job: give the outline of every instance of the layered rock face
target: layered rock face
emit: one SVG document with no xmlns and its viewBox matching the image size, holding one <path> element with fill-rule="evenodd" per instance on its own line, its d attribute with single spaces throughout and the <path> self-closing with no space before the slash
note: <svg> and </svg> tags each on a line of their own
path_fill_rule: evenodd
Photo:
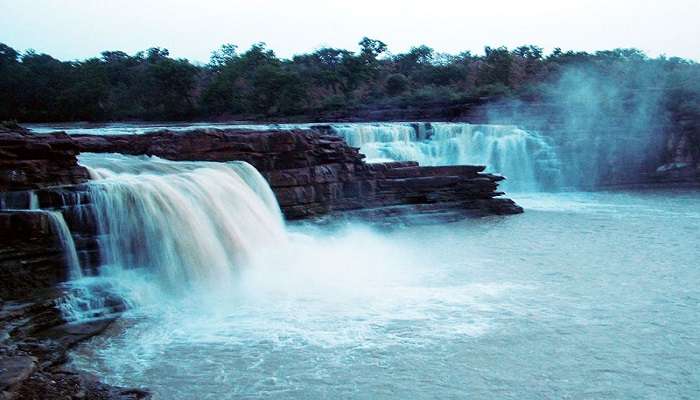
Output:
<svg viewBox="0 0 700 400">
<path fill-rule="evenodd" d="M 142 135 L 111 135 L 107 136 L 77 135 L 73 137 L 83 152 L 114 152 L 136 155 L 152 155 L 176 161 L 246 161 L 258 169 L 268 180 L 286 217 L 290 220 L 321 216 L 325 214 L 364 210 L 353 214 L 360 216 L 395 216 L 399 214 L 423 214 L 455 218 L 468 215 L 509 214 L 522 212 L 521 208 L 509 199 L 498 198 L 502 193 L 496 191 L 500 176 L 483 173 L 484 167 L 478 166 L 422 167 L 413 162 L 366 164 L 358 150 L 349 146 L 340 137 L 317 130 L 267 131 L 244 131 L 207 129 L 184 132 L 161 131 Z"/>
<path fill-rule="evenodd" d="M 43 212 L 24 211 L 4 212 L 0 211 L 0 258 L 0 292 L 4 298 L 20 298 L 30 296 L 34 290 L 53 287 L 67 279 L 68 272 L 65 267 L 67 263 L 60 241 L 48 214 Z"/>
<path fill-rule="evenodd" d="M 0 192 L 34 189 L 50 186 L 82 183 L 90 178 L 85 168 L 78 165 L 76 157 L 78 150 L 75 144 L 66 133 L 55 133 L 44 135 L 34 135 L 18 127 L 10 129 L 0 125 Z"/>
<path fill-rule="evenodd" d="M 88 216 L 85 223 L 78 223 L 78 216 L 83 214 L 82 206 L 89 201 L 84 183 L 90 178 L 87 169 L 79 165 L 77 160 L 78 146 L 68 135 L 61 133 L 35 135 L 21 128 L 0 125 L 0 226 L 0 272 L 2 279 L 0 286 L 0 298 L 14 298 L 31 297 L 34 290 L 54 287 L 68 277 L 67 265 L 56 220 L 68 221 L 70 229 L 81 252 L 89 249 L 93 258 L 97 251 L 97 246 Z"/>
<path fill-rule="evenodd" d="M 70 289 L 61 285 L 69 278 L 70 268 L 64 241 L 66 232 L 60 232 L 60 226 L 69 226 L 75 246 L 84 267 L 96 266 L 99 261 L 94 226 L 91 222 L 86 190 L 82 183 L 88 180 L 88 171 L 77 164 L 77 145 L 66 134 L 33 135 L 17 127 L 9 129 L 0 125 L 0 399 L 54 399 L 77 398 L 102 399 L 140 399 L 149 397 L 149 393 L 136 389 L 122 389 L 100 383 L 96 378 L 66 368 L 67 352 L 72 346 L 101 332 L 115 319 L 108 314 L 118 311 L 123 305 L 118 299 L 108 300 L 104 315 L 96 314 L 97 319 L 79 324 L 72 324 L 65 320 L 59 306 L 69 294 Z"/>
</svg>

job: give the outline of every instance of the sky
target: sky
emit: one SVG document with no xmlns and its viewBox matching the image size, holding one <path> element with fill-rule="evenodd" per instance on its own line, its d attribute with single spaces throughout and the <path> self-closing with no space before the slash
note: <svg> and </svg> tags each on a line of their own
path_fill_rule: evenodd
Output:
<svg viewBox="0 0 700 400">
<path fill-rule="evenodd" d="M 636 47 L 655 57 L 662 54 L 700 60 L 700 0 L 430 0 L 354 0 L 338 1 L 326 0 L 189 1 L 175 0 L 0 0 L 0 42 L 22 51 L 33 49 L 63 60 L 82 59 L 98 55 L 104 50 L 121 50 L 131 54 L 155 46 L 167 48 L 173 56 L 207 63 L 212 51 L 225 43 L 237 44 L 243 50 L 257 42 L 264 42 L 280 56 L 285 58 L 327 46 L 356 50 L 358 42 L 365 36 L 385 42 L 392 53 L 405 52 L 413 46 L 425 44 L 440 52 L 457 53 L 468 50 L 482 55 L 484 46 L 507 46 L 511 48 L 526 44 L 540 45 L 548 52 L 557 47 L 567 50 L 593 51 L 623 47 Z"/>
</svg>

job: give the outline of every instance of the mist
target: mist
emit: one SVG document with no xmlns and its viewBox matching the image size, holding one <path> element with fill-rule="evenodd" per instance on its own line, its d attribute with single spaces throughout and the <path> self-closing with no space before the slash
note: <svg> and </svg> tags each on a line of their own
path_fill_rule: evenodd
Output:
<svg viewBox="0 0 700 400">
<path fill-rule="evenodd" d="M 568 65 L 561 68 L 553 79 L 534 89 L 536 98 L 505 101 L 486 106 L 489 123 L 509 123 L 532 129 L 551 139 L 556 147 L 562 162 L 562 187 L 584 188 L 637 180 L 640 174 L 651 174 L 666 161 L 664 147 L 673 130 L 668 109 L 667 83 L 662 63 L 646 62 L 606 63 L 591 65 Z"/>
</svg>

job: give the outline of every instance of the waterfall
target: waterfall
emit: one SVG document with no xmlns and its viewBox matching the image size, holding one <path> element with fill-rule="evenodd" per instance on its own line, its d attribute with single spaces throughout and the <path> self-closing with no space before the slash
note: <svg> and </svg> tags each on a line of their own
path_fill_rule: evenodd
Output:
<svg viewBox="0 0 700 400">
<path fill-rule="evenodd" d="M 35 191 L 30 191 L 29 194 L 29 209 L 34 210 L 40 209 L 39 204 L 39 200 L 37 195 Z"/>
<path fill-rule="evenodd" d="M 81 163 L 89 168 L 92 176 L 98 178 L 90 183 L 91 202 L 95 208 L 98 227 L 101 237 L 101 254 L 107 269 L 127 270 L 141 268 L 151 272 L 164 289 L 173 291 L 184 290 L 192 286 L 208 288 L 225 288 L 231 281 L 237 269 L 247 266 L 262 252 L 286 242 L 283 219 L 274 195 L 263 177 L 250 165 L 242 162 L 220 163 L 196 162 L 172 162 L 153 157 L 83 154 L 80 158 Z"/>
<path fill-rule="evenodd" d="M 67 265 L 69 269 L 69 278 L 72 280 L 78 279 L 82 277 L 82 272 L 74 241 L 62 213 L 57 211 L 45 211 L 48 216 L 53 228 L 57 235 L 65 255 Z"/>
<path fill-rule="evenodd" d="M 339 125 L 337 124 L 332 126 L 333 130 L 345 140 L 350 146 L 357 147 L 362 147 L 370 143 L 406 143 L 415 142 L 418 138 L 416 130 L 409 124 L 377 123 L 379 124 L 355 124 Z M 365 154 L 368 158 L 373 159 L 381 158 L 378 152 L 370 154 Z M 367 150 L 371 150 L 368 146 Z"/>
<path fill-rule="evenodd" d="M 536 191 L 555 188 L 559 185 L 560 163 L 554 148 L 546 139 L 534 132 L 507 125 L 476 125 L 465 123 L 384 123 L 380 124 L 355 124 L 331 125 L 334 132 L 342 137 L 352 146 L 360 148 L 360 152 L 366 155 L 368 162 L 403 161 L 416 161 L 422 165 L 444 165 L 473 164 L 486 165 L 487 171 L 502 174 L 508 178 L 504 186 L 509 190 L 518 191 Z"/>
</svg>

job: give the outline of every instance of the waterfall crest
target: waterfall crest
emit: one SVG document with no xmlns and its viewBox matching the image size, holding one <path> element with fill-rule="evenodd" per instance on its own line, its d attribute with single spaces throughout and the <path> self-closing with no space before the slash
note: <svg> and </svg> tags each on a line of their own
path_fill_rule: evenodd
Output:
<svg viewBox="0 0 700 400">
<path fill-rule="evenodd" d="M 264 179 L 253 167 L 245 163 L 172 162 L 153 157 L 83 154 L 80 160 L 97 180 L 90 182 L 91 201 L 95 208 L 98 227 L 101 237 L 101 252 L 108 269 L 126 270 L 136 268 L 143 268 L 154 274 L 161 285 L 169 290 L 184 290 L 192 285 L 210 288 L 224 287 L 230 283 L 236 270 L 251 263 L 259 252 L 286 241 L 283 219 L 274 195 Z"/>
<path fill-rule="evenodd" d="M 331 126 L 338 135 L 342 136 L 349 145 L 355 147 L 362 147 L 371 143 L 409 143 L 418 140 L 417 130 L 409 124 L 383 123 L 375 124 L 348 124 L 344 125 L 336 124 Z M 380 157 L 372 157 L 366 154 L 370 158 L 382 158 Z"/>
<path fill-rule="evenodd" d="M 524 191 L 537 191 L 556 188 L 559 184 L 560 163 L 554 148 L 546 139 L 534 132 L 507 125 L 477 125 L 465 123 L 384 123 L 380 124 L 358 124 L 332 125 L 332 129 L 352 146 L 360 148 L 360 152 L 366 155 L 368 162 L 403 161 L 416 161 L 423 165 L 433 166 L 439 165 L 474 164 L 486 165 L 487 171 L 503 174 L 509 179 L 505 183 L 507 190 Z"/>
</svg>

